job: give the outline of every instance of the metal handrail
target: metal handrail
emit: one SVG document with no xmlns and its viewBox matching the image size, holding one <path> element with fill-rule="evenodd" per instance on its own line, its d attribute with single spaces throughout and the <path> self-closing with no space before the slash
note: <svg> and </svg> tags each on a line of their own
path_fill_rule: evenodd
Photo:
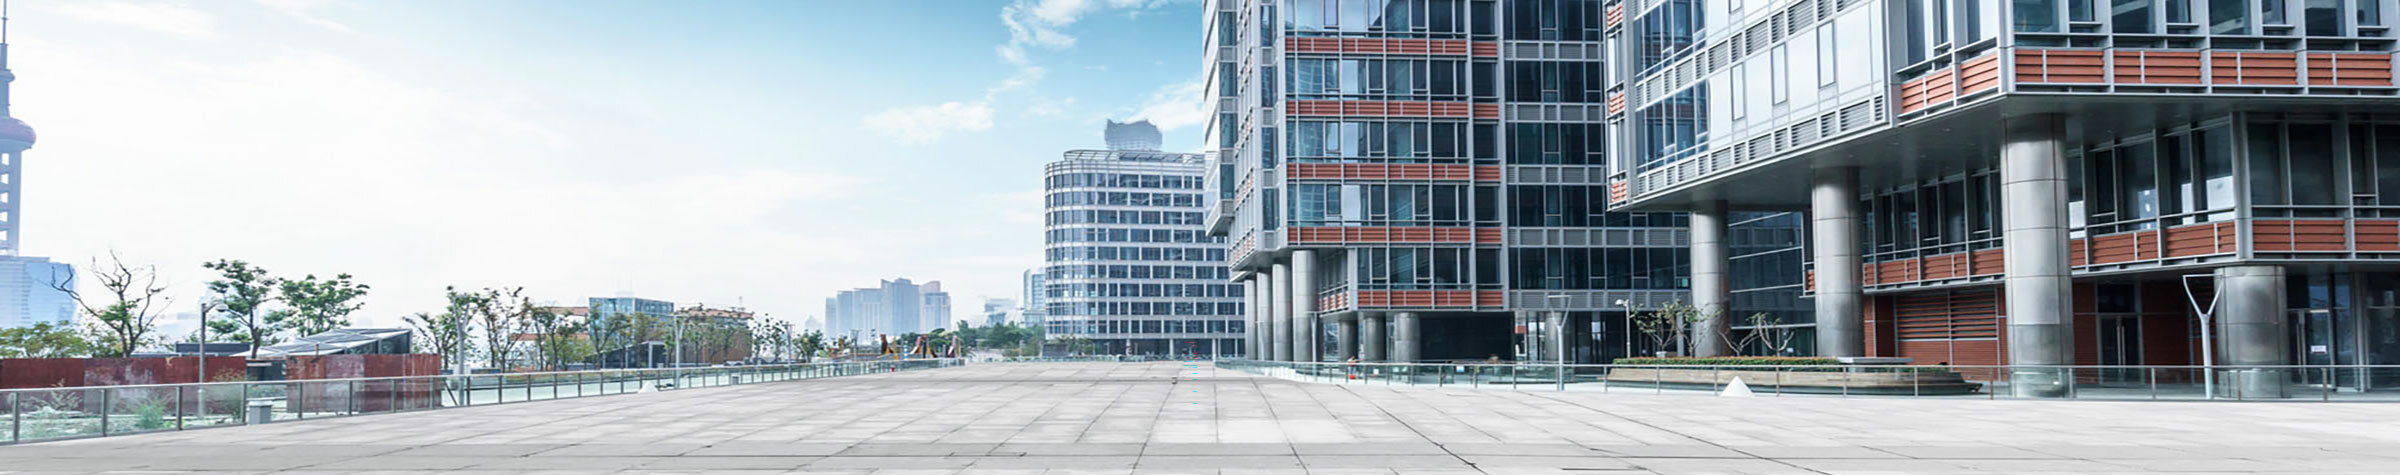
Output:
<svg viewBox="0 0 2400 475">
<path fill-rule="evenodd" d="M 1383 379 L 1389 384 L 1445 386 L 1453 376 L 1467 378 L 1475 388 L 1504 387 L 1521 392 L 1529 385 L 1552 387 L 1556 391 L 1622 392 L 1616 386 L 1650 386 L 1641 393 L 1726 390 L 1730 370 L 1752 374 L 1747 383 L 1762 394 L 1815 394 L 1844 397 L 1980 396 L 1979 398 L 2121 400 L 2334 401 L 2400 402 L 2400 365 L 1851 365 L 1851 364 L 1562 364 L 1553 362 L 1486 362 L 1485 360 L 1452 363 L 1218 361 L 1218 367 L 1301 381 L 1344 381 L 1352 377 Z M 1862 378 L 1859 375 L 1944 374 L 1947 382 L 1923 378 Z M 1698 373 L 1669 376 L 1667 371 L 1619 376 L 1617 370 L 1688 370 Z M 1786 376 L 1821 374 L 1827 376 L 1796 381 Z"/>
<path fill-rule="evenodd" d="M 966 360 L 953 358 L 916 358 L 766 365 L 595 370 L 475 375 L 450 375 L 33 388 L 0 390 L 0 421 L 8 425 L 0 434 L 0 446 L 29 442 L 90 438 L 150 432 L 247 425 L 289 417 L 296 420 L 429 410 L 640 392 L 673 379 L 675 389 L 738 385 L 958 366 Z M 28 434 L 28 423 L 49 433 L 45 435 Z M 574 385 L 577 389 L 570 395 L 560 385 Z M 597 393 L 586 393 L 586 386 L 599 385 Z M 96 407 L 87 397 L 98 391 Z M 537 386 L 550 386 L 545 398 Z M 186 423 L 195 419 L 202 424 L 196 428 Z M 497 385 L 477 382 L 484 377 Z M 383 409 L 371 409 L 380 399 Z"/>
<path fill-rule="evenodd" d="M 126 385 L 76 386 L 0 389 L 0 395 L 12 392 L 45 391 L 84 389 L 133 389 L 222 385 L 246 385 L 288 383 L 316 383 L 421 379 L 468 378 L 498 378 L 532 376 L 579 375 L 617 373 L 663 372 L 674 373 L 679 368 L 626 368 L 622 369 L 610 369 L 476 374 L 452 374 L 374 377 L 306 379 L 226 381 L 187 383 L 165 383 Z M 797 368 L 829 365 L 910 361 L 938 361 L 942 358 L 908 358 L 897 360 L 862 360 L 831 362 L 728 366 L 687 367 L 679 370 L 687 372 L 693 371 L 756 368 Z"/>
</svg>

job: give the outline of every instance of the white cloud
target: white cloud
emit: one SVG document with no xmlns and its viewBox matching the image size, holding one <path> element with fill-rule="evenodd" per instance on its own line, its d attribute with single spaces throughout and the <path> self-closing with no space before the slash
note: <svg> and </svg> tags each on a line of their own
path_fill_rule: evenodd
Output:
<svg viewBox="0 0 2400 475">
<path fill-rule="evenodd" d="M 315 12 L 318 8 L 334 4 L 336 0 L 256 0 L 261 4 L 278 11 L 299 21 L 335 31 L 346 33 L 352 31 L 347 25 L 321 17 Z"/>
<path fill-rule="evenodd" d="M 1028 48 L 1064 49 L 1073 47 L 1077 40 L 1063 30 L 1091 13 L 1110 8 L 1133 9 L 1137 11 L 1177 3 L 1177 0 L 1017 0 L 1002 9 L 1001 20 L 1010 32 L 1010 40 L 997 48 L 999 55 L 1008 62 L 1021 65 L 1032 64 L 1026 56 Z"/>
<path fill-rule="evenodd" d="M 1205 96 L 1206 90 L 1202 77 L 1193 80 L 1166 85 L 1153 92 L 1150 98 L 1134 112 L 1132 119 L 1147 119 L 1163 131 L 1170 131 L 1190 126 L 1205 124 L 1209 117 L 1208 100 Z"/>
<path fill-rule="evenodd" d="M 219 258 L 247 259 L 282 275 L 351 273 L 374 286 L 360 325 L 396 325 L 398 314 L 439 307 L 442 287 L 527 286 L 546 299 L 573 298 L 624 289 L 676 300 L 728 304 L 743 295 L 753 307 L 793 320 L 817 308 L 814 295 L 786 295 L 827 269 L 863 268 L 878 256 L 904 255 L 893 247 L 931 244 L 893 237 L 912 231 L 837 220 L 849 200 L 872 195 L 869 180 L 841 174 L 761 164 L 730 166 L 665 143 L 616 133 L 615 127 L 654 128 L 658 122 L 612 115 L 555 117 L 544 110 L 570 98 L 410 81 L 381 67 L 325 51 L 264 49 L 249 57 L 187 61 L 179 50 L 151 49 L 111 55 L 107 46 L 26 37 L 18 47 L 46 52 L 39 67 L 22 69 L 17 109 L 44 133 L 37 160 L 27 160 L 28 253 L 81 265 L 114 249 L 159 267 L 185 311 L 208 276 L 197 264 Z M 660 157 L 672 165 L 628 171 L 595 170 L 595 159 L 609 156 Z"/>
<path fill-rule="evenodd" d="M 937 105 L 903 107 L 888 109 L 866 119 L 866 126 L 909 145 L 933 141 L 954 132 L 967 132 L 989 130 L 993 124 L 993 109 L 987 101 L 970 102 L 949 102 Z"/>
<path fill-rule="evenodd" d="M 58 13 L 85 21 L 114 24 L 139 28 L 177 36 L 192 37 L 216 37 L 215 17 L 176 3 L 151 2 L 85 1 L 61 4 L 55 7 Z"/>
</svg>

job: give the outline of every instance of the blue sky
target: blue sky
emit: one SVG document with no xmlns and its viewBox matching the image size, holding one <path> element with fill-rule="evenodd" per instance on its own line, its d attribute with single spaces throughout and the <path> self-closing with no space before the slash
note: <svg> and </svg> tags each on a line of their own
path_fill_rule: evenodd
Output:
<svg viewBox="0 0 2400 475">
<path fill-rule="evenodd" d="M 1170 150 L 1193 150 L 1200 144 L 1199 3 L 1193 0 L 643 1 L 593 0 L 14 0 L 10 26 L 15 112 L 42 135 L 26 162 L 24 253 L 82 264 L 111 250 L 156 266 L 178 291 L 178 308 L 196 306 L 206 259 L 243 258 L 285 275 L 351 273 L 376 287 L 361 323 L 396 325 L 400 314 L 439 309 L 442 287 L 524 286 L 539 299 L 567 302 L 624 292 L 687 303 L 740 304 L 795 322 L 817 314 L 830 292 L 894 277 L 943 281 L 961 314 L 979 309 L 982 297 L 1014 297 L 1020 271 L 1040 264 L 1040 166 L 1068 148 L 1098 148 L 1103 119 L 1151 118 L 1166 128 Z"/>
</svg>

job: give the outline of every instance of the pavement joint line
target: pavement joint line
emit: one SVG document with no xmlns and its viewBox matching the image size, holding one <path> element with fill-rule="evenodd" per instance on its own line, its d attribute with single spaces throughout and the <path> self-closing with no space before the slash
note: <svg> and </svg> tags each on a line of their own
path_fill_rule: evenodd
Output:
<svg viewBox="0 0 2400 475">
<path fill-rule="evenodd" d="M 1487 470 L 1450 449 L 1447 445 L 1439 442 L 1428 436 L 1406 420 L 1393 413 L 1388 409 L 1379 404 L 1368 404 L 1404 428 L 1408 429 L 1420 439 L 1432 444 L 1448 455 L 1480 473 L 1490 474 Z M 1362 400 L 1366 399 L 1348 385 L 1335 385 L 1345 392 Z"/>
<path fill-rule="evenodd" d="M 1692 441 L 1741 454 L 1750 455 L 1752 460 L 1766 460 L 1800 470 L 1821 474 L 1826 472 L 1802 466 L 1779 459 L 1759 457 L 1755 454 L 1681 432 L 1665 428 L 1658 425 L 1621 416 L 1614 413 L 1577 402 L 1539 393 L 1519 393 L 1533 397 L 1565 404 L 1622 421 L 1644 426 L 1659 431 L 1676 435 Z"/>
</svg>

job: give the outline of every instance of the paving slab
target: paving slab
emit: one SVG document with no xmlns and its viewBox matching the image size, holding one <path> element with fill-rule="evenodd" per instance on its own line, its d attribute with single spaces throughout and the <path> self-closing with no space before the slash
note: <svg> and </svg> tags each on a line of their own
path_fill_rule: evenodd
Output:
<svg viewBox="0 0 2400 475">
<path fill-rule="evenodd" d="M 2400 473 L 2399 404 L 2161 403 L 1802 397 L 1715 398 L 1706 396 L 1491 390 L 1310 383 L 1250 375 L 1195 363 L 983 363 L 948 369 L 302 421 L 0 447 L 0 473 L 186 472 L 208 474 L 305 473 L 787 473 L 839 475 L 1576 475 L 1660 473 Z"/>
</svg>

